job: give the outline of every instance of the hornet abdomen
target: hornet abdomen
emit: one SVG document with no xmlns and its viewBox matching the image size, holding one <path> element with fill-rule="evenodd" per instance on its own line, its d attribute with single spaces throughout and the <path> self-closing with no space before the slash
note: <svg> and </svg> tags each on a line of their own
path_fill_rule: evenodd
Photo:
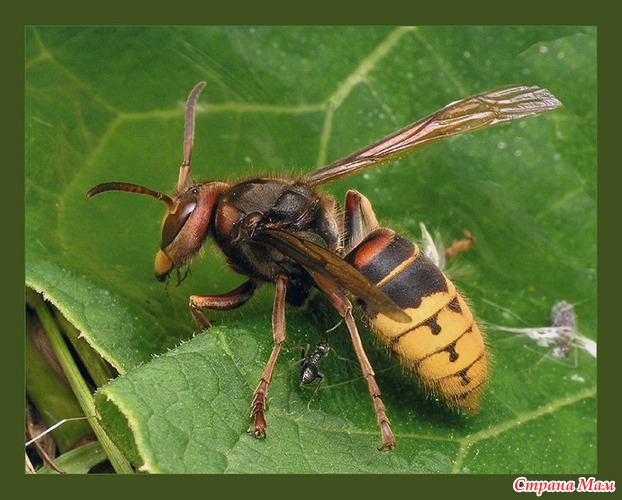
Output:
<svg viewBox="0 0 622 500">
<path fill-rule="evenodd" d="M 468 306 L 453 284 L 437 266 L 421 252 L 417 245 L 388 228 L 380 227 L 371 232 L 344 258 L 402 308 L 411 318 L 411 323 L 400 323 L 369 309 L 365 308 L 371 326 L 380 341 L 396 354 L 403 366 L 419 378 L 424 386 L 453 404 L 473 412 L 477 411 L 481 394 L 488 373 L 487 352 L 482 334 Z"/>
</svg>

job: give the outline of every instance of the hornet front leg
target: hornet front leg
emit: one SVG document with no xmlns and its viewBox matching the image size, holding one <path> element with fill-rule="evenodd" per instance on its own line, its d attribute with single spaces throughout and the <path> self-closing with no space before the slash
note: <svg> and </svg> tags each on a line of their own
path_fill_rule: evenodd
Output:
<svg viewBox="0 0 622 500">
<path fill-rule="evenodd" d="M 285 307 L 285 300 L 288 278 L 280 274 L 276 278 L 276 291 L 272 318 L 272 322 L 274 345 L 271 355 L 262 374 L 258 385 L 254 392 L 251 407 L 252 411 L 250 416 L 253 420 L 253 424 L 248 430 L 249 433 L 253 433 L 257 438 L 265 438 L 267 427 L 265 416 L 266 402 L 268 390 L 282 345 L 286 338 Z"/>
<path fill-rule="evenodd" d="M 253 295 L 256 289 L 256 285 L 253 281 L 249 280 L 228 293 L 216 295 L 191 295 L 189 306 L 194 319 L 198 326 L 204 330 L 212 327 L 211 323 L 202 309 L 205 308 L 220 311 L 233 309 L 241 306 L 249 300 Z"/>
</svg>

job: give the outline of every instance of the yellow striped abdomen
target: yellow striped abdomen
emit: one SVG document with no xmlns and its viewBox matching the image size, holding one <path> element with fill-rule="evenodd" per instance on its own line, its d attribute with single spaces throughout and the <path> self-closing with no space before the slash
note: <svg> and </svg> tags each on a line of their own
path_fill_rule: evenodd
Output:
<svg viewBox="0 0 622 500">
<path fill-rule="evenodd" d="M 411 323 L 398 323 L 381 314 L 366 309 L 370 324 L 379 339 L 396 354 L 403 366 L 418 377 L 426 387 L 455 405 L 473 412 L 477 411 L 482 390 L 487 377 L 488 368 L 486 347 L 481 333 L 468 306 L 453 284 L 433 262 L 420 252 L 417 245 L 387 228 L 378 228 L 370 233 L 359 245 L 346 256 L 346 260 L 355 267 L 405 310 L 411 319 Z"/>
</svg>

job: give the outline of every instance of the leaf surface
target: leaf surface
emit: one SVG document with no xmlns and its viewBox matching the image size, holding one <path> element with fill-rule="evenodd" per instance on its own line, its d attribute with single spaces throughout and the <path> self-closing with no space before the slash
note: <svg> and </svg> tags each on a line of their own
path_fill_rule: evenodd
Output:
<svg viewBox="0 0 622 500">
<path fill-rule="evenodd" d="M 299 388 L 299 348 L 283 352 L 270 388 L 267 439 L 260 441 L 247 434 L 250 397 L 272 348 L 270 324 L 272 291 L 268 286 L 240 310 L 210 315 L 217 327 L 198 333 L 187 308 L 188 295 L 222 293 L 242 283 L 210 242 L 182 286 L 159 284 L 152 275 L 164 206 L 153 199 L 111 192 L 87 201 L 84 193 L 97 182 L 128 181 L 171 194 L 182 155 L 184 101 L 196 81 L 208 81 L 199 102 L 193 162 L 195 178 L 231 180 L 264 174 L 293 175 L 312 171 L 460 98 L 512 83 L 548 87 L 564 104 L 564 109 L 441 142 L 391 164 L 334 182 L 326 188 L 341 201 L 347 189 L 358 189 L 370 199 L 380 220 L 417 240 L 421 221 L 451 243 L 467 229 L 476 237 L 476 247 L 450 261 L 449 272 L 484 323 L 518 327 L 548 326 L 551 306 L 562 299 L 575 305 L 579 335 L 596 340 L 596 33 L 592 28 L 566 27 L 373 27 L 28 28 L 26 32 L 26 285 L 44 293 L 122 375 L 100 390 L 96 398 L 106 426 L 139 467 L 155 472 L 581 473 L 596 472 L 596 360 L 584 350 L 573 348 L 568 358 L 558 358 L 525 335 L 487 328 L 487 342 L 492 353 L 492 376 L 478 415 L 462 416 L 429 399 L 375 346 L 372 334 L 361 328 L 399 445 L 392 453 L 378 453 L 379 438 L 366 388 L 343 326 L 325 334 L 339 319 L 322 298 L 314 298 L 306 311 L 288 310 L 288 345 L 293 346 L 327 340 L 339 356 L 329 356 L 320 367 L 327 380 L 307 408 L 313 390 Z"/>
</svg>

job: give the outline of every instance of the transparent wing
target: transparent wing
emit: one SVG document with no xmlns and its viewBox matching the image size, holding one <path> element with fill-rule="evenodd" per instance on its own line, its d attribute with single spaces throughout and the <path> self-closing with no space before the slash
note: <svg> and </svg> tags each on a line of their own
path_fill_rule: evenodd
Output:
<svg viewBox="0 0 622 500">
<path fill-rule="evenodd" d="M 303 177 L 303 181 L 313 184 L 323 184 L 366 169 L 410 151 L 415 148 L 447 137 L 464 133 L 525 117 L 542 113 L 558 108 L 562 104 L 547 90 L 539 87 L 509 86 L 480 94 L 451 103 L 439 111 L 347 156 Z"/>
<path fill-rule="evenodd" d="M 270 244 L 282 253 L 297 262 L 309 271 L 326 277 L 340 288 L 351 293 L 356 297 L 362 299 L 376 311 L 385 315 L 398 322 L 407 322 L 411 319 L 404 311 L 357 270 L 342 259 L 328 250 L 314 243 L 300 238 L 289 232 L 271 229 L 261 229 L 252 237 Z"/>
</svg>

